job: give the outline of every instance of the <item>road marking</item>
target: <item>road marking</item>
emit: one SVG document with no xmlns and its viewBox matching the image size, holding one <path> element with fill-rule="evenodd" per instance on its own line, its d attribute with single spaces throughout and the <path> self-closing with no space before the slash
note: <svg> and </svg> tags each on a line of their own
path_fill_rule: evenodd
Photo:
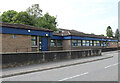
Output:
<svg viewBox="0 0 120 83">
<path fill-rule="evenodd" d="M 118 63 L 117 63 L 115 64 L 113 64 L 105 67 L 103 68 L 107 68 L 118 65 Z"/>
<path fill-rule="evenodd" d="M 84 72 L 86 73 L 83 73 L 79 75 L 77 75 L 70 77 L 59 80 L 57 81 L 64 81 L 70 79 L 81 76 L 88 74 L 88 72 Z"/>
</svg>

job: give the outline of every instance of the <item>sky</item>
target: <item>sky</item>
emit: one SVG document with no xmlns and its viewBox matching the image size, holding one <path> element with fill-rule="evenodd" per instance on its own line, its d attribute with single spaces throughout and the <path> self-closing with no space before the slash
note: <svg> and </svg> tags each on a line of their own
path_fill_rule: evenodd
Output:
<svg viewBox="0 0 120 83">
<path fill-rule="evenodd" d="M 47 12 L 51 15 L 57 17 L 58 26 L 56 27 L 60 28 L 67 29 L 72 29 L 77 30 L 81 32 L 88 33 L 94 33 L 98 35 L 102 34 L 106 35 L 106 30 L 107 26 L 111 26 L 114 33 L 118 27 L 118 3 L 120 0 L 2 0 L 0 3 L 0 10 L 1 14 L 5 11 L 10 10 L 14 10 L 18 12 L 23 11 L 24 11 L 33 4 L 39 4 L 41 9 L 43 10 L 43 14 L 45 14 Z"/>
</svg>

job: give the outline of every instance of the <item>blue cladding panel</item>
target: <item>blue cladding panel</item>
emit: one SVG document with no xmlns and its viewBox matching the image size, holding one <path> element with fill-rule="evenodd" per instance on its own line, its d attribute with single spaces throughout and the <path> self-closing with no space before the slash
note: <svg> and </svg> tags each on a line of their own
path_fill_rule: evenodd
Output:
<svg viewBox="0 0 120 83">
<path fill-rule="evenodd" d="M 2 27 L 0 25 L 0 33 L 2 33 Z"/>
<path fill-rule="evenodd" d="M 92 38 L 88 37 L 82 37 L 72 36 L 72 39 L 76 39 L 87 40 L 96 40 L 101 41 L 105 41 L 105 39 Z"/>
<path fill-rule="evenodd" d="M 61 36 L 52 36 L 51 39 L 56 39 L 63 40 L 63 37 Z"/>
<path fill-rule="evenodd" d="M 73 37 L 69 36 L 64 36 L 63 40 L 64 39 L 71 39 Z"/>
<path fill-rule="evenodd" d="M 111 41 L 118 42 L 118 40 L 114 40 L 106 39 L 92 38 L 88 37 L 84 37 L 72 36 L 63 36 L 65 37 L 59 36 L 52 36 L 51 39 L 75 39 L 86 40 L 90 40 L 103 41 Z"/>
<path fill-rule="evenodd" d="M 27 31 L 29 30 L 24 29 L 20 29 L 12 28 L 8 28 L 4 27 L 3 29 L 2 27 L 2 33 L 14 34 L 18 34 L 31 35 L 35 35 L 42 36 L 46 36 L 47 33 L 49 35 L 47 36 L 52 36 L 52 32 L 46 31 L 40 31 L 34 30 L 30 30 L 30 32 Z"/>
<path fill-rule="evenodd" d="M 47 37 L 43 37 L 42 40 L 42 51 L 47 51 L 48 49 L 48 41 Z"/>
</svg>

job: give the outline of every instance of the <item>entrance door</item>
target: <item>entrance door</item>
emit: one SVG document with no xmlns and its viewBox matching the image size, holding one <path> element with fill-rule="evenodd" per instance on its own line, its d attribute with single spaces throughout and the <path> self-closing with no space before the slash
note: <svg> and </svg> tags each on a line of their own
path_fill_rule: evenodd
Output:
<svg viewBox="0 0 120 83">
<path fill-rule="evenodd" d="M 42 37 L 42 51 L 47 51 L 48 49 L 48 38 L 46 37 Z"/>
</svg>

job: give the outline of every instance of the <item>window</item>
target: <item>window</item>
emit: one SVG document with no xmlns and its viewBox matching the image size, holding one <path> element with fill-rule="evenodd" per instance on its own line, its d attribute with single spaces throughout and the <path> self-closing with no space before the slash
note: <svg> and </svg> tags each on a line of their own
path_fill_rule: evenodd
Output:
<svg viewBox="0 0 120 83">
<path fill-rule="evenodd" d="M 57 46 L 62 46 L 62 40 L 57 40 Z"/>
<path fill-rule="evenodd" d="M 96 46 L 100 46 L 100 41 L 96 41 Z"/>
<path fill-rule="evenodd" d="M 86 42 L 87 41 L 83 40 L 83 46 L 86 46 Z"/>
<path fill-rule="evenodd" d="M 91 39 L 90 42 L 90 46 L 93 46 L 92 41 Z"/>
<path fill-rule="evenodd" d="M 78 46 L 81 46 L 81 40 L 78 40 Z"/>
<path fill-rule="evenodd" d="M 51 46 L 56 46 L 55 41 L 56 40 L 51 40 L 50 45 Z"/>
<path fill-rule="evenodd" d="M 32 46 L 37 46 L 37 36 L 31 36 Z"/>
<path fill-rule="evenodd" d="M 13 38 L 17 38 L 17 36 L 15 35 L 13 35 Z"/>
<path fill-rule="evenodd" d="M 86 46 L 89 46 L 89 41 L 87 39 L 86 43 Z"/>
<path fill-rule="evenodd" d="M 94 41 L 94 46 L 96 46 L 96 41 Z"/>
<path fill-rule="evenodd" d="M 77 46 L 77 40 L 72 40 L 72 46 Z"/>
<path fill-rule="evenodd" d="M 110 46 L 108 42 L 107 45 L 108 46 Z"/>
<path fill-rule="evenodd" d="M 104 45 L 102 46 L 106 46 L 106 42 L 103 42 Z"/>
</svg>

